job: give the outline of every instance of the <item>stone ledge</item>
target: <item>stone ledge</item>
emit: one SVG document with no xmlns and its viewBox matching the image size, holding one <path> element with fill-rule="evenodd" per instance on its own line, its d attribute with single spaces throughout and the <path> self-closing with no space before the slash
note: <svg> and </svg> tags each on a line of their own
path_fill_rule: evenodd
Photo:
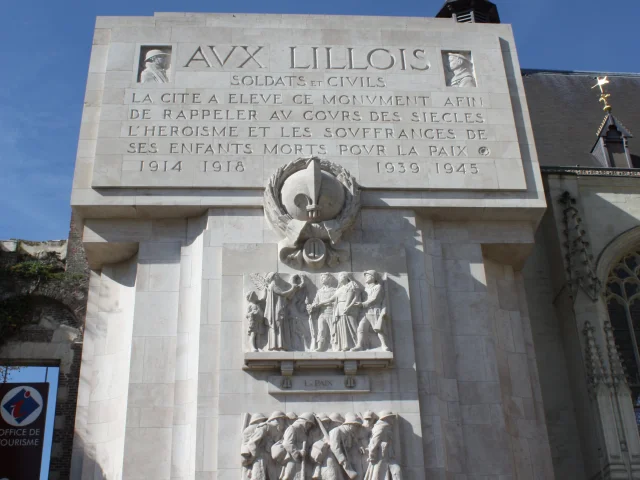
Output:
<svg viewBox="0 0 640 480">
<path fill-rule="evenodd" d="M 393 352 L 375 351 L 365 351 L 361 352 L 244 352 L 244 368 L 250 370 L 283 370 L 283 362 L 289 365 L 293 364 L 293 370 L 332 368 L 341 369 L 350 368 L 365 369 L 374 368 L 378 369 L 389 368 L 393 365 L 394 357 Z"/>
</svg>

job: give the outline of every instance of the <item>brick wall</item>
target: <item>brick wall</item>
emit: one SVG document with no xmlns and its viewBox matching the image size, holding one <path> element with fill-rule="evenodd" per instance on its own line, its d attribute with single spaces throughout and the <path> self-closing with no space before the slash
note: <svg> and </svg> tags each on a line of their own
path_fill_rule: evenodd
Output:
<svg viewBox="0 0 640 480">
<path fill-rule="evenodd" d="M 76 408 L 82 349 L 82 343 L 76 343 L 70 346 L 73 351 L 73 360 L 69 372 L 65 373 L 61 372 L 59 379 L 52 448 L 50 468 L 50 480 L 68 479 L 70 474 Z"/>
<path fill-rule="evenodd" d="M 82 342 L 89 272 L 81 237 L 81 229 L 76 218 L 72 216 L 65 265 L 65 271 L 75 277 L 75 280 L 67 283 L 47 285 L 31 296 L 31 323 L 11 338 L 0 343 L 0 365 L 5 364 L 50 365 L 55 362 L 60 365 L 49 475 L 50 480 L 67 480 L 70 475 L 78 387 L 83 344 Z M 20 252 L 0 250 L 0 265 L 12 265 L 19 261 Z M 0 284 L 0 298 L 26 293 L 4 289 Z M 86 279 L 78 281 L 78 277 L 83 275 Z"/>
</svg>

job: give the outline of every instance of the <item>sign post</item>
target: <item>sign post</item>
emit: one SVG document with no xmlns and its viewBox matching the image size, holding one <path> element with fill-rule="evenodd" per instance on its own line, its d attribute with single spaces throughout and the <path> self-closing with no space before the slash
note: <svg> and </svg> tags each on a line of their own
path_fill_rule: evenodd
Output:
<svg viewBox="0 0 640 480">
<path fill-rule="evenodd" d="M 0 387 L 0 456 L 3 460 L 0 464 L 0 478 L 5 478 L 9 480 L 39 480 L 42 457 L 46 417 L 49 383 L 2 383 Z"/>
</svg>

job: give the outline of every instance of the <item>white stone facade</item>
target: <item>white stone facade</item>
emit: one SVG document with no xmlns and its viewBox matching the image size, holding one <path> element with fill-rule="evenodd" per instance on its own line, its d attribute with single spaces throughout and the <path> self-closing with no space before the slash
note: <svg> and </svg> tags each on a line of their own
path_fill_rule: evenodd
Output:
<svg viewBox="0 0 640 480">
<path fill-rule="evenodd" d="M 244 414 L 260 412 L 395 412 L 396 456 L 405 479 L 550 479 L 554 476 L 522 267 L 534 241 L 534 232 L 546 205 L 512 33 L 508 25 L 461 25 L 447 19 L 264 15 L 158 14 L 153 17 L 102 17 L 97 20 L 72 196 L 73 210 L 84 218 L 84 243 L 93 272 L 86 325 L 72 479 L 238 480 L 243 474 L 240 453 Z M 326 352 L 301 352 L 288 367 L 279 361 L 258 371 L 246 363 L 245 277 L 253 272 L 316 275 L 323 271 L 353 273 L 361 283 L 367 270 L 385 273 L 392 344 L 392 363 L 357 362 Z M 362 188 L 355 224 L 340 240 L 348 253 L 337 265 L 314 270 L 281 261 L 281 238 L 265 218 L 262 192 L 269 177 L 283 164 L 312 154 L 348 169 Z M 252 145 L 251 151 L 224 154 L 176 153 L 172 146 L 193 140 L 131 135 L 137 128 L 237 127 L 233 142 Z M 274 374 L 344 378 L 355 373 L 369 376 L 369 390 L 355 393 L 269 393 L 269 380 Z M 424 105 L 322 106 L 322 95 L 385 95 L 396 103 L 423 96 Z M 179 110 L 203 111 L 193 95 L 227 99 L 216 107 L 230 116 L 220 121 L 174 121 Z M 249 62 L 248 77 L 303 76 L 307 84 L 289 88 L 234 85 L 234 75 L 244 74 L 242 62 Z M 139 81 L 148 49 L 171 53 L 171 64 L 159 77 L 169 81 Z M 473 83 L 459 81 L 444 71 L 449 52 L 470 52 L 473 63 Z M 264 144 L 290 145 L 289 134 L 301 145 L 324 144 L 324 151 L 264 154 Z M 340 77 L 385 86 L 331 89 L 330 77 Z M 305 121 L 305 112 L 330 111 L 339 116 L 329 122 Z M 322 136 L 339 128 L 352 129 L 349 142 Z M 231 95 L 254 94 L 251 107 L 232 105 Z M 394 136 L 412 127 L 428 137 L 414 141 Z M 340 145 L 366 147 L 367 155 L 342 154 Z M 163 106 L 162 95 L 182 94 L 181 101 Z M 307 56 L 292 58 L 291 46 L 305 46 Z M 360 116 L 377 115 L 375 123 L 354 120 L 356 109 Z M 270 117 L 276 110 L 291 111 L 290 116 Z M 390 135 L 384 139 L 356 138 L 360 135 Z M 411 125 L 414 114 L 430 121 Z M 280 94 L 283 104 L 264 105 Z M 150 105 L 133 105 L 149 94 Z M 302 368 L 306 360 L 315 364 L 313 371 Z M 482 135 L 473 123 L 482 118 Z"/>
</svg>

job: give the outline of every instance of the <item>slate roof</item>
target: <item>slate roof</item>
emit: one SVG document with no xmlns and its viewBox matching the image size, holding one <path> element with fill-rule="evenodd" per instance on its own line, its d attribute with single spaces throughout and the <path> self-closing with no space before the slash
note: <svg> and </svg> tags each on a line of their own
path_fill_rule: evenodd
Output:
<svg viewBox="0 0 640 480">
<path fill-rule="evenodd" d="M 598 138 L 597 133 L 606 115 L 600 102 L 598 89 L 591 88 L 596 82 L 595 77 L 608 75 L 610 82 L 605 90 L 611 94 L 609 101 L 613 108 L 612 113 L 634 137 L 629 140 L 629 145 L 633 159 L 638 166 L 640 159 L 640 74 L 632 74 L 600 72 L 577 72 L 530 70 L 523 69 L 522 73 L 534 134 L 539 160 L 541 166 L 601 166 L 590 152 Z"/>
</svg>

